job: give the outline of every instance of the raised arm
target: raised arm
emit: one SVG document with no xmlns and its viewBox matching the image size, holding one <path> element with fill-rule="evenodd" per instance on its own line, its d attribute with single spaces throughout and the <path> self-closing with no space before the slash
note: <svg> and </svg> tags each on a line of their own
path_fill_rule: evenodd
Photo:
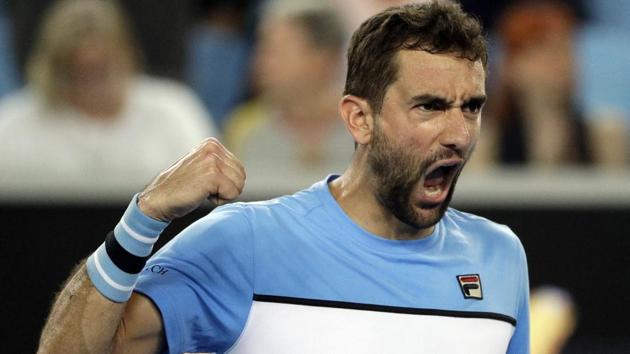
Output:
<svg viewBox="0 0 630 354">
<path fill-rule="evenodd" d="M 206 199 L 222 204 L 236 198 L 243 190 L 245 179 L 245 172 L 240 162 L 214 138 L 210 138 L 159 175 L 137 198 L 137 205 L 131 205 L 114 231 L 97 251 L 71 275 L 55 302 L 41 336 L 38 353 L 157 353 L 164 344 L 162 319 L 159 312 L 148 298 L 132 292 L 137 276 L 158 235 L 170 220 L 185 215 L 195 209 Z M 137 233 L 138 229 L 147 232 L 144 236 Z"/>
</svg>

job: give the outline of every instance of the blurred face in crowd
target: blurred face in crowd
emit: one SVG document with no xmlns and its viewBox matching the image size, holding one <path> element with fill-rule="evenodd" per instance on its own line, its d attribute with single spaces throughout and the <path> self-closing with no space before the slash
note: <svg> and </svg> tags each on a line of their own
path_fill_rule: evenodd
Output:
<svg viewBox="0 0 630 354">
<path fill-rule="evenodd" d="M 123 107 L 127 89 L 127 85 L 132 72 L 131 60 L 127 51 L 120 47 L 98 36 L 88 36 L 82 40 L 70 54 L 68 62 L 66 92 L 69 102 L 78 108 L 92 115 L 104 117 L 117 114 Z"/>
<path fill-rule="evenodd" d="M 481 109 L 485 100 L 485 72 L 481 61 L 472 61 L 447 54 L 433 54 L 420 50 L 402 50 L 394 57 L 398 67 L 397 79 L 387 88 L 381 111 L 376 116 L 368 156 L 368 163 L 375 178 L 376 196 L 380 203 L 401 221 L 415 228 L 427 228 L 438 222 L 443 215 L 452 196 L 459 173 L 472 153 L 479 134 Z"/>
<path fill-rule="evenodd" d="M 55 2 L 45 16 L 33 50 L 30 54 L 27 68 L 28 84 L 43 97 L 48 106 L 70 106 L 82 112 L 87 117 L 101 119 L 115 118 L 123 108 L 128 80 L 136 68 L 136 54 L 127 23 L 124 18 L 123 11 L 119 9 L 115 2 L 95 0 L 68 0 Z"/>
<path fill-rule="evenodd" d="M 330 80 L 338 57 L 329 50 L 318 48 L 312 43 L 304 27 L 296 21 L 286 18 L 277 18 L 265 22 L 260 30 L 259 42 L 255 58 L 254 71 L 255 82 L 258 90 L 264 95 L 273 100 L 278 99 L 289 99 L 293 97 L 302 97 Z"/>
<path fill-rule="evenodd" d="M 511 61 L 506 69 L 506 73 L 514 87 L 522 91 L 546 89 L 545 91 L 555 91 L 559 93 L 566 93 L 572 88 L 574 72 L 573 51 L 571 34 L 567 32 L 552 32 L 545 35 L 523 46 L 518 52 L 513 54 Z"/>
<path fill-rule="evenodd" d="M 521 2 L 506 10 L 499 21 L 499 35 L 504 47 L 505 63 L 503 70 L 509 85 L 517 90 L 518 94 L 523 95 L 564 96 L 572 90 L 574 73 L 574 54 L 573 47 L 576 19 L 571 8 L 564 4 L 556 2 Z"/>
</svg>

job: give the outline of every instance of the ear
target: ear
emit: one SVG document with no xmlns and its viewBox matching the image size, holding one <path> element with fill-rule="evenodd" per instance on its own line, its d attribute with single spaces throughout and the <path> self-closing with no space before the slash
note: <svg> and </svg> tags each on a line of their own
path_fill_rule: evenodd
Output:
<svg viewBox="0 0 630 354">
<path fill-rule="evenodd" d="M 366 100 L 353 95 L 346 95 L 341 100 L 339 104 L 340 115 L 344 121 L 346 128 L 353 137 L 356 143 L 360 145 L 366 145 L 371 141 L 374 122 L 374 119 L 370 105 Z"/>
</svg>

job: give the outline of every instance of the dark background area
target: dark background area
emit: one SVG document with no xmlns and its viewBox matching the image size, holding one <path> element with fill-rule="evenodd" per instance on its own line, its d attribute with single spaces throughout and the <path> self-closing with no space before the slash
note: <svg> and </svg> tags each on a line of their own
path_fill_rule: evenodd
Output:
<svg viewBox="0 0 630 354">
<path fill-rule="evenodd" d="M 519 235 L 527 251 L 532 287 L 548 284 L 561 286 L 573 294 L 579 310 L 578 328 L 564 353 L 630 353 L 627 320 L 629 312 L 627 306 L 630 289 L 628 272 L 630 240 L 627 236 L 630 229 L 630 208 L 599 208 L 595 209 L 577 208 L 482 208 L 468 207 L 463 209 L 508 225 Z M 35 351 L 39 335 L 54 295 L 73 267 L 95 249 L 117 222 L 125 209 L 125 205 L 77 205 L 69 206 L 53 205 L 5 204 L 0 205 L 0 219 L 2 223 L 0 238 L 0 276 L 2 280 L 2 307 L 0 315 L 5 324 L 4 335 L 7 339 L 1 351 L 25 353 Z M 159 244 L 162 245 L 188 224 L 207 213 L 209 209 L 202 209 L 185 218 L 175 221 L 164 233 Z"/>
</svg>

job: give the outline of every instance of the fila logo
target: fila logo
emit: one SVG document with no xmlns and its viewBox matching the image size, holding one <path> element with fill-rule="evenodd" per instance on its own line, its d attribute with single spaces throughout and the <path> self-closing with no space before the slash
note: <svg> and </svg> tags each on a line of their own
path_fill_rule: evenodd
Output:
<svg viewBox="0 0 630 354">
<path fill-rule="evenodd" d="M 461 289 L 465 299 L 476 299 L 480 300 L 484 298 L 483 297 L 480 276 L 477 274 L 468 274 L 464 275 L 458 275 L 457 278 Z"/>
</svg>

